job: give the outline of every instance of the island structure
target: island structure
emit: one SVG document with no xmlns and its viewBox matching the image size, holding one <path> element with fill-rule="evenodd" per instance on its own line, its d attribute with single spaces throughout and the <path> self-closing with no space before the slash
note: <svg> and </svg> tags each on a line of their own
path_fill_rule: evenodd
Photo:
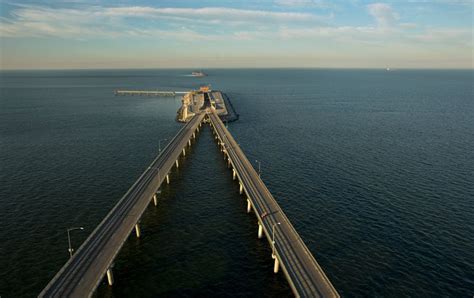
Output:
<svg viewBox="0 0 474 298">
<path fill-rule="evenodd" d="M 184 91 L 172 91 L 150 90 L 114 90 L 115 96 L 152 96 L 167 97 L 183 95 L 182 100 L 182 104 L 177 113 L 176 120 L 184 123 L 189 122 L 192 117 L 201 110 L 204 110 L 208 107 L 212 107 L 216 109 L 217 114 L 223 122 L 232 122 L 238 120 L 239 116 L 236 112 L 230 100 L 226 94 L 218 90 L 213 90 L 208 86 L 201 86 L 198 90 Z"/>
<path fill-rule="evenodd" d="M 218 90 L 213 90 L 208 86 L 201 86 L 198 90 L 194 90 L 184 94 L 182 101 L 182 105 L 178 111 L 177 121 L 182 122 L 188 122 L 196 113 L 209 107 L 215 108 L 217 114 L 223 122 L 230 122 L 238 120 L 239 116 L 236 112 L 232 104 L 226 94 Z"/>
<path fill-rule="evenodd" d="M 198 77 L 204 77 L 208 75 L 201 71 L 193 71 L 191 75 L 191 76 Z"/>
</svg>

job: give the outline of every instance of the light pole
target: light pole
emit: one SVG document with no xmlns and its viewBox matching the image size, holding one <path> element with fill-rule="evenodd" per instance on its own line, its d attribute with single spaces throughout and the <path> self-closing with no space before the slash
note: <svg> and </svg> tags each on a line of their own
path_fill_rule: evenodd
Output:
<svg viewBox="0 0 474 298">
<path fill-rule="evenodd" d="M 69 228 L 67 229 L 68 241 L 69 246 L 68 250 L 71 258 L 73 254 L 73 252 L 74 251 L 71 245 L 71 242 L 70 231 L 77 230 L 84 230 L 84 228 L 82 227 L 72 227 L 74 228 Z"/>
<path fill-rule="evenodd" d="M 161 143 L 162 141 L 166 141 L 168 139 L 166 138 L 164 139 L 160 139 L 159 142 L 159 153 L 161 153 Z"/>
<path fill-rule="evenodd" d="M 276 257 L 275 254 L 275 226 L 277 225 L 281 225 L 281 222 L 278 222 L 272 225 L 272 258 L 274 259 Z"/>
<path fill-rule="evenodd" d="M 257 160 L 255 160 L 258 164 L 258 174 L 260 178 L 261 175 L 261 162 Z"/>
</svg>

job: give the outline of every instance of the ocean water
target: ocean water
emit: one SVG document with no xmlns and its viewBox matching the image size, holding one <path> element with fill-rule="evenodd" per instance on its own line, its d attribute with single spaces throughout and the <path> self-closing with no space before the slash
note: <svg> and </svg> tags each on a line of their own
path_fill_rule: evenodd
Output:
<svg viewBox="0 0 474 298">
<path fill-rule="evenodd" d="M 241 118 L 228 127 L 251 161 L 260 160 L 263 179 L 340 294 L 349 297 L 377 296 L 381 297 L 424 296 L 471 297 L 474 293 L 474 73 L 470 70 L 393 70 L 269 69 L 208 69 L 205 79 L 186 76 L 191 70 L 169 70 L 6 71 L 0 72 L 0 297 L 36 296 L 68 259 L 66 227 L 84 226 L 84 231 L 72 231 L 73 247 L 78 247 L 158 153 L 159 140 L 173 137 L 181 125 L 174 120 L 181 98 L 113 96 L 115 88 L 142 89 L 187 90 L 208 84 L 227 93 Z M 103 281 L 96 293 L 97 297 L 149 296 L 250 296 L 283 297 L 292 295 L 283 274 L 273 275 L 271 253 L 266 241 L 258 240 L 255 216 L 245 213 L 246 205 L 212 138 L 209 129 L 205 128 L 180 168 L 171 174 L 171 184 L 163 188 L 157 207 L 149 206 L 142 219 L 142 238 L 130 237 L 116 260 L 114 268 L 116 283 L 111 289 Z"/>
</svg>

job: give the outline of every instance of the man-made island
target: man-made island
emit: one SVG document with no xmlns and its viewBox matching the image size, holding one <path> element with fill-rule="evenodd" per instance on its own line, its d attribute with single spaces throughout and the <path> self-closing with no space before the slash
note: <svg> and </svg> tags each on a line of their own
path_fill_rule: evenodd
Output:
<svg viewBox="0 0 474 298">
<path fill-rule="evenodd" d="M 201 86 L 199 90 L 185 91 L 171 91 L 149 90 L 115 90 L 114 93 L 118 96 L 162 96 L 166 97 L 183 95 L 182 101 L 182 105 L 178 110 L 176 119 L 180 122 L 188 122 L 193 116 L 209 107 L 215 108 L 217 114 L 223 122 L 232 122 L 238 120 L 239 116 L 236 112 L 230 100 L 226 94 L 218 90 L 211 90 L 210 86 Z"/>
<path fill-rule="evenodd" d="M 177 120 L 180 122 L 187 122 L 196 114 L 209 107 L 215 108 L 217 114 L 223 122 L 230 122 L 238 120 L 239 115 L 235 111 L 229 99 L 225 93 L 217 90 L 211 90 L 209 86 L 203 86 L 198 90 L 194 90 L 187 93 L 183 96 L 181 108 L 178 111 Z"/>
</svg>

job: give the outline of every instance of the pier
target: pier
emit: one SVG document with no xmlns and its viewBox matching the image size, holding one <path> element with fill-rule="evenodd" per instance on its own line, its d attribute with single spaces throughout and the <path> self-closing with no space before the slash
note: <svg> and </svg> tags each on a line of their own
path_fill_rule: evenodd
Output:
<svg viewBox="0 0 474 298">
<path fill-rule="evenodd" d="M 141 233 L 139 224 L 141 216 L 150 203 L 157 204 L 157 192 L 162 183 L 170 183 L 169 173 L 174 166 L 179 168 L 179 157 L 186 154 L 186 150 L 191 146 L 203 123 L 209 123 L 216 141 L 222 152 L 233 177 L 239 185 L 239 190 L 247 204 L 247 213 L 253 211 L 257 220 L 256 238 L 266 238 L 272 250 L 271 256 L 274 273 L 283 272 L 296 297 L 340 297 L 323 271 L 257 173 L 231 134 L 226 128 L 213 107 L 209 107 L 197 113 L 179 130 L 177 134 L 112 209 L 74 254 L 58 272 L 39 295 L 41 297 L 91 297 L 99 284 L 105 278 L 111 287 L 114 282 L 112 269 L 114 260 L 128 237 L 135 232 L 136 237 L 140 237 Z"/>
<path fill-rule="evenodd" d="M 188 93 L 185 91 L 161 91 L 155 90 L 157 91 L 151 90 L 115 90 L 115 95 L 120 96 L 156 96 L 171 97 L 179 95 L 182 95 Z"/>
</svg>

